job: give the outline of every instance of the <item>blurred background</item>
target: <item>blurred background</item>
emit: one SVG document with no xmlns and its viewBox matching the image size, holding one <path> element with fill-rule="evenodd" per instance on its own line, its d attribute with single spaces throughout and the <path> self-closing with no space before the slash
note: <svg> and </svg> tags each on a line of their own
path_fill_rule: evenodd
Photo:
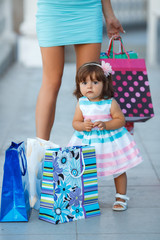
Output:
<svg viewBox="0 0 160 240">
<path fill-rule="evenodd" d="M 36 22 L 37 0 L 0 0 L 0 149 L 6 149 L 7 144 L 12 140 L 18 141 L 26 139 L 28 137 L 35 137 L 35 109 L 38 93 L 41 85 L 42 77 L 42 67 L 40 50 L 36 36 Z M 156 84 L 159 81 L 160 69 L 160 0 L 111 0 L 115 14 L 123 26 L 126 32 L 122 37 L 125 48 L 128 51 L 132 50 L 137 53 L 139 58 L 145 58 L 147 67 L 155 113 L 160 114 L 159 107 L 160 103 L 159 94 L 159 85 Z M 72 95 L 74 88 L 74 81 L 76 69 L 75 62 L 74 46 L 65 46 L 65 67 L 63 77 L 62 85 L 58 99 L 56 113 L 56 118 L 51 137 L 55 141 L 64 145 L 68 143 L 69 137 L 72 133 L 72 119 L 76 100 Z M 109 40 L 106 33 L 106 28 L 104 23 L 103 34 L 102 52 L 107 51 Z M 159 121 L 158 116 L 149 122 L 152 126 L 152 121 Z M 64 131 L 63 139 L 59 131 Z M 66 115 L 63 120 L 61 111 Z M 139 126 L 142 128 L 142 124 L 136 124 Z M 64 106 L 64 99 L 65 97 L 65 109 Z M 134 128 L 137 132 L 138 127 Z"/>
<path fill-rule="evenodd" d="M 138 58 L 146 58 L 147 69 L 155 116 L 147 122 L 135 124 L 135 128 L 134 137 L 140 149 L 144 162 L 140 167 L 135 170 L 129 172 L 129 196 L 131 196 L 130 207 L 126 214 L 118 215 L 117 221 L 110 209 L 111 200 L 105 199 L 104 192 L 108 197 L 114 191 L 112 183 L 106 183 L 105 188 L 100 187 L 100 202 L 103 209 L 107 208 L 104 212 L 101 219 L 102 229 L 103 234 L 99 234 L 99 239 L 106 239 L 109 235 L 113 239 L 160 240 L 160 230 L 159 226 L 160 218 L 160 143 L 160 73 L 160 0 L 111 0 L 115 14 L 123 26 L 126 32 L 122 37 L 125 48 L 128 51 L 132 50 L 138 53 Z M 35 127 L 35 109 L 38 93 L 41 85 L 42 77 L 42 66 L 40 52 L 36 35 L 35 21 L 36 7 L 37 0 L 0 0 L 0 193 L 2 187 L 3 165 L 5 158 L 5 152 L 12 141 L 16 142 L 25 141 L 29 138 L 35 138 L 36 134 Z M 72 122 L 76 101 L 72 94 L 74 87 L 74 81 L 76 70 L 74 49 L 72 45 L 65 48 L 66 54 L 65 65 L 62 84 L 58 98 L 55 121 L 50 140 L 61 146 L 66 146 L 73 133 Z M 49 225 L 45 224 L 45 235 L 41 223 L 37 221 L 38 215 L 34 212 L 32 216 L 31 224 L 24 225 L 15 223 L 15 225 L 10 224 L 2 224 L 0 228 L 0 239 L 13 240 L 13 239 L 20 240 L 23 234 L 23 239 L 42 239 L 46 236 L 50 239 L 61 239 L 61 234 L 65 234 L 65 239 L 74 239 L 70 234 L 67 238 L 65 227 L 66 225 L 56 229 Z M 76 229 L 72 228 L 71 235 L 75 230 L 77 239 L 93 239 L 94 235 L 83 235 L 86 225 L 80 224 Z M 106 34 L 106 30 L 104 25 L 104 29 L 102 48 L 103 52 L 107 51 L 109 40 Z M 101 225 L 97 225 L 96 219 L 91 224 L 92 227 Z"/>
<path fill-rule="evenodd" d="M 40 52 L 36 36 L 35 22 L 36 6 L 37 0 L 0 0 L 0 72 L 1 76 L 13 62 L 17 61 L 27 67 L 41 67 L 41 59 Z M 132 50 L 139 53 L 138 54 L 140 58 L 145 58 L 148 65 L 155 65 L 159 64 L 160 58 L 160 0 L 111 0 L 115 14 L 123 26 L 126 32 L 123 36 L 123 40 L 125 45 L 126 50 Z M 75 58 L 73 46 L 66 46 L 66 62 L 75 62 Z M 102 47 L 102 51 L 106 51 L 108 46 L 108 39 L 106 35 L 106 30 L 104 25 L 104 37 Z"/>
</svg>

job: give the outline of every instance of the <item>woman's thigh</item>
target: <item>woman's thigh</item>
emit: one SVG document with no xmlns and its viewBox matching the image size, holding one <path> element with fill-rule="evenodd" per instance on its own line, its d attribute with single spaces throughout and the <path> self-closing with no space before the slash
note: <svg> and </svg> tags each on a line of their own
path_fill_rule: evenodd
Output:
<svg viewBox="0 0 160 240">
<path fill-rule="evenodd" d="M 80 44 L 74 45 L 76 54 L 76 61 L 77 69 L 82 65 L 87 62 L 95 61 L 99 61 L 101 49 L 101 43 L 93 43 L 89 44 Z"/>
<path fill-rule="evenodd" d="M 43 68 L 43 79 L 42 84 L 53 86 L 60 85 L 62 76 L 63 75 L 64 61 L 64 46 L 58 46 L 54 47 L 41 47 L 41 51 Z"/>
</svg>

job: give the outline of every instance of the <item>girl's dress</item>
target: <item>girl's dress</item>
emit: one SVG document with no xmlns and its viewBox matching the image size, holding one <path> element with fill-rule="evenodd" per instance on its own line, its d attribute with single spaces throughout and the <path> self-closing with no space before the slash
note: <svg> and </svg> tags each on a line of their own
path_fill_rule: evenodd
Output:
<svg viewBox="0 0 160 240">
<path fill-rule="evenodd" d="M 95 146 L 96 153 L 97 167 L 97 172 L 98 176 L 108 176 L 113 175 L 113 177 L 117 177 L 123 173 L 127 170 L 137 165 L 142 162 L 142 158 L 140 155 L 139 151 L 133 138 L 124 126 L 120 128 L 115 130 L 100 130 L 97 128 L 92 129 L 90 132 L 85 131 L 81 132 L 75 131 L 69 143 L 69 146 L 88 145 Z M 103 100 L 96 102 L 89 101 L 87 97 L 81 97 L 79 100 L 79 105 L 83 115 L 84 120 L 89 119 L 93 122 L 98 121 L 108 121 L 112 119 L 110 113 L 111 105 L 113 99 Z"/>
<path fill-rule="evenodd" d="M 60 46 L 72 44 L 97 43 L 102 43 L 102 26 L 103 20 L 102 7 L 101 0 L 38 0 L 37 6 L 36 23 L 37 35 L 40 47 L 45 47 Z"/>
</svg>

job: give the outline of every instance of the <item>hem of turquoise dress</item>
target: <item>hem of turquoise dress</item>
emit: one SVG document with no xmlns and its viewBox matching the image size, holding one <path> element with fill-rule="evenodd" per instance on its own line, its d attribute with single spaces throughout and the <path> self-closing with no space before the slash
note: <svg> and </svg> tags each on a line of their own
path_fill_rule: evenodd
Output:
<svg viewBox="0 0 160 240">
<path fill-rule="evenodd" d="M 76 42 L 72 42 L 64 43 L 65 42 L 56 44 L 50 43 L 46 43 L 48 44 L 40 43 L 39 41 L 39 46 L 42 47 L 47 47 L 62 46 L 72 45 L 85 44 L 100 43 L 102 43 L 102 40 L 99 40 L 95 41 L 82 41 L 78 42 L 74 43 Z"/>
</svg>

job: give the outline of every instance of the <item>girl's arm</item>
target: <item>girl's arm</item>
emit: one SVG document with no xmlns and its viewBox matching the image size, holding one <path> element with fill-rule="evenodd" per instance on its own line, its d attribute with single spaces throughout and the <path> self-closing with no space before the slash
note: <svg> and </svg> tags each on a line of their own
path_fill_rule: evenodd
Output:
<svg viewBox="0 0 160 240">
<path fill-rule="evenodd" d="M 117 18 L 115 17 L 114 12 L 112 8 L 111 1 L 109 0 L 101 0 L 102 2 L 103 13 L 106 23 L 107 33 L 109 38 L 110 38 L 114 35 L 119 35 L 121 31 L 123 33 L 126 31 L 124 31 L 122 26 Z"/>
<path fill-rule="evenodd" d="M 72 123 L 73 128 L 78 131 L 91 131 L 91 130 L 93 126 L 93 124 L 90 119 L 87 119 L 85 122 L 82 114 L 82 113 L 79 106 L 79 104 L 78 102 L 75 110 L 75 112 L 74 117 Z"/>
<path fill-rule="evenodd" d="M 96 126 L 101 130 L 105 129 L 108 130 L 113 130 L 123 127 L 125 124 L 125 118 L 121 110 L 119 105 L 115 99 L 112 100 L 111 109 L 111 114 L 112 120 L 104 122 L 101 121 L 95 122 L 93 127 L 97 127 Z"/>
</svg>

